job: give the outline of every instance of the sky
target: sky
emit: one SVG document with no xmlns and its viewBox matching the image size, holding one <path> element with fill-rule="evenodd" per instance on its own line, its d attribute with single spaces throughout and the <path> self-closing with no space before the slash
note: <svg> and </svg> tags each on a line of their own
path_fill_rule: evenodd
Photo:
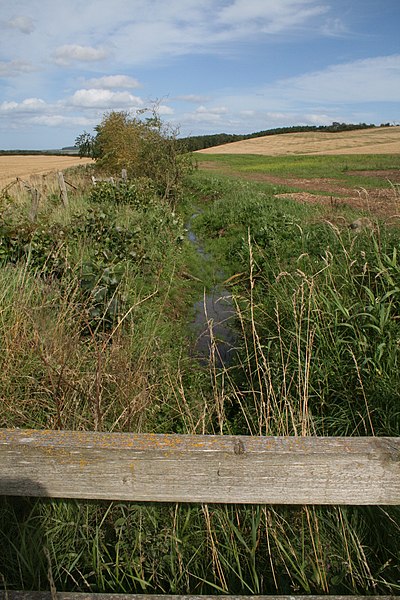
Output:
<svg viewBox="0 0 400 600">
<path fill-rule="evenodd" d="M 91 132 L 112 109 L 142 114 L 156 104 L 161 118 L 182 136 L 216 133 L 246 133 L 292 125 L 327 125 L 335 121 L 351 123 L 400 124 L 400 0 L 0 0 L 0 149 L 49 149 L 73 145 L 76 137 L 84 131 Z"/>
</svg>

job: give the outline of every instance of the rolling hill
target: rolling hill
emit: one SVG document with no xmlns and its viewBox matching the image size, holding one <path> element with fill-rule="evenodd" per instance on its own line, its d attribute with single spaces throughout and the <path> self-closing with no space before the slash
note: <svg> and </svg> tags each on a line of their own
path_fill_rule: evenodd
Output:
<svg viewBox="0 0 400 600">
<path fill-rule="evenodd" d="M 211 154 L 244 154 L 267 155 L 271 156 L 282 155 L 329 154 L 333 155 L 344 154 L 395 154 L 400 153 L 400 126 L 387 127 L 330 133 L 326 132 L 312 132 L 292 133 L 260 137 L 234 142 L 197 151 L 198 153 Z"/>
</svg>

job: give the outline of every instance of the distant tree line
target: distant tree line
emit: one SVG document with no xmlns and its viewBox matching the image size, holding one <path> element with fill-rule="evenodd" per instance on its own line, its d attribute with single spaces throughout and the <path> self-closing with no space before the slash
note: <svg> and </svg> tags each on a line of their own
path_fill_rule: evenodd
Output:
<svg viewBox="0 0 400 600">
<path fill-rule="evenodd" d="M 19 149 L 11 150 L 0 150 L 0 156 L 5 155 L 47 155 L 64 156 L 77 155 L 78 151 L 76 147 L 72 146 L 71 147 L 67 147 L 57 150 L 58 149 L 52 150 L 23 150 Z"/>
<path fill-rule="evenodd" d="M 316 131 L 329 132 L 337 132 L 371 128 L 375 128 L 377 125 L 364 123 L 354 124 L 342 123 L 338 122 L 334 122 L 330 125 L 326 126 L 317 126 L 301 125 L 275 128 L 256 132 L 249 134 L 229 134 L 223 133 L 207 135 L 185 137 L 177 140 L 187 151 L 194 151 L 238 141 L 260 137 L 289 133 L 310 132 Z M 389 127 L 392 123 L 382 123 L 379 127 Z"/>
</svg>

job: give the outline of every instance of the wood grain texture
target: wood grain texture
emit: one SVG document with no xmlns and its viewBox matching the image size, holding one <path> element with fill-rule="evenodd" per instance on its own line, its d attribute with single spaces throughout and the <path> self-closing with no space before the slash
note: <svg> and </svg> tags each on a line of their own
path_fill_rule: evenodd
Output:
<svg viewBox="0 0 400 600">
<path fill-rule="evenodd" d="M 310 595 L 304 596 L 292 595 L 280 596 L 276 595 L 266 596 L 233 596 L 228 595 L 220 596 L 209 596 L 205 595 L 201 596 L 165 595 L 115 594 L 66 592 L 58 592 L 56 596 L 56 600 L 359 600 L 395 600 L 395 596 L 331 596 L 327 595 L 321 596 L 314 596 Z M 54 600 L 49 592 L 32 592 L 10 591 L 7 593 L 0 591 L 0 600 Z"/>
<path fill-rule="evenodd" d="M 90 499 L 177 502 L 288 504 L 386 505 L 400 504 L 400 438 L 356 438 L 195 436 L 106 433 L 2 429 L 0 433 L 0 494 Z"/>
</svg>

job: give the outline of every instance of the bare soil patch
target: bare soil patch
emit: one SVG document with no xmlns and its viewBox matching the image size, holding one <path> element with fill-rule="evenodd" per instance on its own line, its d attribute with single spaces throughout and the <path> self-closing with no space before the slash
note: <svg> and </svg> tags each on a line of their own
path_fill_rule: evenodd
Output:
<svg viewBox="0 0 400 600">
<path fill-rule="evenodd" d="M 400 170 L 392 169 L 386 170 L 356 170 L 352 171 L 352 170 L 347 171 L 347 175 L 360 176 L 373 177 L 385 179 L 393 183 L 400 183 Z"/>
<path fill-rule="evenodd" d="M 400 219 L 400 198 L 393 190 L 383 189 L 375 190 L 361 190 L 356 194 L 342 197 L 313 194 L 308 192 L 299 192 L 276 194 L 275 198 L 288 198 L 300 203 L 309 204 L 316 204 L 328 207 L 336 210 L 342 207 L 350 207 L 354 209 L 366 212 L 372 215 L 389 221 L 395 219 Z"/>
<path fill-rule="evenodd" d="M 379 177 L 390 180 L 394 184 L 393 188 L 386 188 L 366 189 L 358 187 L 350 187 L 335 179 L 325 178 L 303 178 L 273 175 L 262 173 L 242 172 L 233 170 L 210 161 L 202 161 L 201 168 L 218 171 L 219 173 L 248 180 L 287 186 L 304 190 L 288 193 L 276 194 L 275 198 L 290 198 L 301 203 L 317 204 L 337 208 L 341 206 L 347 206 L 357 210 L 367 211 L 379 218 L 391 219 L 400 214 L 400 191 L 396 185 L 400 180 L 400 174 L 398 170 L 353 171 L 354 175 L 361 175 Z"/>
<path fill-rule="evenodd" d="M 18 178 L 27 179 L 34 175 L 44 175 L 54 171 L 64 170 L 70 167 L 92 163 L 92 159 L 86 158 L 80 158 L 77 156 L 55 156 L 33 155 L 8 155 L 4 156 L 0 156 L 0 189 L 18 177 Z"/>
</svg>

